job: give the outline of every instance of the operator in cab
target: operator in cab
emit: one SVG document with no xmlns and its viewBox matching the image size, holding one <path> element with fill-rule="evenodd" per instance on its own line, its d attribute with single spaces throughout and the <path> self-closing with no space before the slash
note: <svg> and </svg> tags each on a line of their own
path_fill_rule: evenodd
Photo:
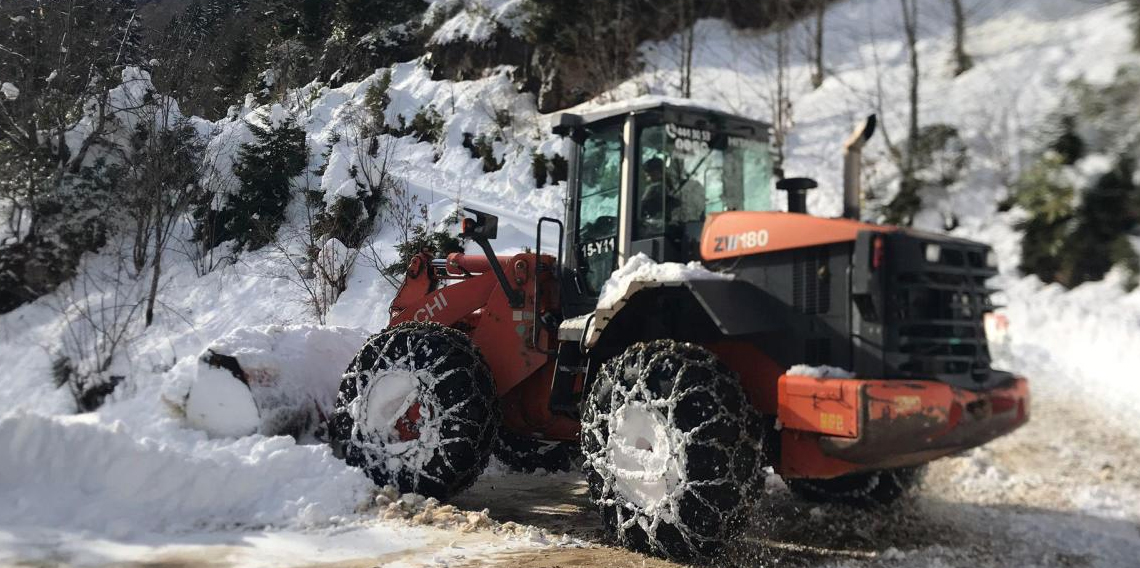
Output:
<svg viewBox="0 0 1140 568">
<path fill-rule="evenodd" d="M 683 232 L 687 223 L 703 223 L 705 214 L 705 187 L 691 177 L 683 180 L 672 170 L 667 170 L 664 160 L 659 157 L 652 157 L 644 162 L 642 169 L 646 179 L 640 202 L 640 219 L 644 234 L 662 232 L 667 234 Z"/>
</svg>

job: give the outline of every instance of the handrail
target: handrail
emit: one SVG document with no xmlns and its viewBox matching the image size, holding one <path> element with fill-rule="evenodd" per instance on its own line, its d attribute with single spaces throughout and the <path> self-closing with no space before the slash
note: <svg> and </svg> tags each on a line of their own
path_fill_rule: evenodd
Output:
<svg viewBox="0 0 1140 568">
<path fill-rule="evenodd" d="M 535 263 L 534 296 L 532 314 L 532 343 L 534 348 L 550 355 L 556 354 L 557 350 L 548 350 L 540 347 L 539 309 L 541 297 L 541 291 L 539 273 L 543 270 L 542 255 L 542 230 L 544 223 L 554 223 L 558 229 L 558 245 L 555 265 L 551 270 L 557 283 L 561 286 L 561 271 L 563 259 L 564 225 L 561 220 L 548 217 L 541 217 L 537 222 L 535 251 L 536 257 Z"/>
</svg>

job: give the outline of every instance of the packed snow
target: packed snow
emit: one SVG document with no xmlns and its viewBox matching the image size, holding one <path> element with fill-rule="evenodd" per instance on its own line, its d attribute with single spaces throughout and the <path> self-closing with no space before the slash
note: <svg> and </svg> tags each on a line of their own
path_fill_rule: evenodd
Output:
<svg viewBox="0 0 1140 568">
<path fill-rule="evenodd" d="M 359 329 L 313 326 L 267 326 L 256 328 L 239 328 L 213 342 L 196 358 L 184 358 L 167 373 L 163 387 L 163 399 L 178 408 L 183 408 L 189 422 L 214 434 L 228 436 L 258 432 L 267 435 L 289 434 L 299 437 L 311 432 L 323 416 L 331 415 L 342 373 L 370 334 Z M 232 371 L 206 362 L 212 356 L 233 357 L 244 377 L 236 377 Z"/>
<path fill-rule="evenodd" d="M 513 36 L 521 36 L 523 32 L 522 26 L 525 22 L 524 4 L 525 0 L 435 0 L 425 17 L 429 20 L 454 11 L 454 15 L 449 18 L 435 31 L 430 39 L 429 44 L 445 44 L 463 41 L 474 43 L 483 43 L 489 40 L 498 28 L 507 29 Z"/>
<path fill-rule="evenodd" d="M 613 272 L 602 288 L 597 306 L 598 310 L 610 309 L 626 297 L 631 287 L 637 283 L 681 283 L 688 280 L 730 280 L 734 277 L 730 274 L 713 272 L 703 267 L 700 262 L 694 261 L 686 264 L 665 262 L 658 263 L 643 253 L 639 253 L 628 260 L 618 269 Z"/>
<path fill-rule="evenodd" d="M 394 290 L 374 266 L 357 261 L 321 326 L 280 251 L 262 250 L 200 274 L 195 262 L 176 253 L 163 273 L 163 305 L 152 328 L 136 335 L 111 368 L 129 378 L 98 412 L 75 415 L 69 393 L 50 384 L 51 361 L 69 327 L 68 311 L 78 299 L 97 303 L 103 297 L 68 287 L 0 318 L 0 564 L 55 561 L 95 565 L 148 561 L 204 547 L 235 564 L 278 566 L 367 558 L 452 562 L 511 548 L 511 543 L 480 536 L 456 544 L 455 531 L 407 524 L 427 503 L 376 502 L 372 483 L 321 445 L 278 434 L 290 429 L 268 424 L 256 391 L 244 400 L 234 374 L 201 362 L 208 349 L 238 358 L 244 371 L 295 386 L 283 407 L 302 422 L 329 401 L 341 372 L 367 334 L 384 328 Z M 918 225 L 941 231 L 944 214 L 956 213 L 962 224 L 950 234 L 990 242 L 998 252 L 1009 341 L 998 354 L 1003 366 L 1030 377 L 1035 399 L 1032 423 L 1010 438 L 937 464 L 932 474 L 937 494 L 923 498 L 917 509 L 863 518 L 855 529 L 825 511 L 810 516 L 794 505 L 782 518 L 790 528 L 816 522 L 802 534 L 775 534 L 793 543 L 777 552 L 810 564 L 919 566 L 1020 564 L 1130 566 L 1140 554 L 1140 477 L 1127 460 L 1138 448 L 1133 427 L 1140 410 L 1140 292 L 1125 292 L 1119 273 L 1069 291 L 1017 274 L 1018 236 L 1011 228 L 1017 213 L 997 214 L 995 204 L 1004 194 L 1003 172 L 1027 158 L 1038 124 L 1060 103 L 1064 84 L 1078 77 L 1094 82 L 1110 81 L 1119 66 L 1136 62 L 1124 3 L 1059 0 L 983 2 L 971 16 L 969 49 L 976 67 L 956 79 L 946 70 L 951 34 L 948 18 L 935 7 L 921 30 L 923 121 L 956 124 L 971 151 L 969 174 L 933 203 Z M 431 105 L 445 115 L 444 140 L 438 145 L 385 136 L 393 169 L 439 224 L 461 203 L 500 215 L 500 253 L 534 246 L 534 218 L 562 215 L 563 185 L 535 189 L 530 168 L 532 151 L 554 154 L 564 148 L 530 98 L 518 94 L 505 71 L 464 82 L 432 81 L 430 71 L 414 60 L 392 67 L 390 121 Z M 790 175 L 809 175 L 821 181 L 807 203 L 814 214 L 835 215 L 841 210 L 840 146 L 851 126 L 869 112 L 880 112 L 881 126 L 899 140 L 905 127 L 905 55 L 893 0 L 851 0 L 827 11 L 829 76 L 817 91 L 807 86 L 808 62 L 793 49 L 794 119 L 785 168 Z M 704 19 L 695 28 L 693 99 L 765 120 L 771 113 L 765 98 L 775 70 L 763 52 L 771 37 Z M 245 122 L 296 111 L 309 136 L 314 170 L 335 132 L 343 132 L 379 73 L 334 89 L 313 83 L 277 106 L 244 105 L 216 124 L 192 118 L 199 132 L 215 132 L 210 147 L 224 176 L 239 145 L 252 139 Z M 672 93 L 677 79 L 672 39 L 645 45 L 646 71 L 579 110 L 589 110 L 645 92 Z M 515 1 L 443 2 L 440 13 L 455 11 L 433 42 L 487 39 L 492 20 L 509 23 Z M 635 256 L 607 281 L 599 308 L 618 302 L 632 282 L 726 277 L 693 265 L 659 264 Z M 348 171 L 358 163 L 356 141 L 347 136 L 334 144 L 326 174 L 312 183 L 329 200 L 352 191 Z M 487 175 L 461 144 L 463 133 L 498 133 L 503 169 Z M 149 91 L 146 72 L 128 67 L 111 103 L 122 106 Z M 84 260 L 83 270 L 102 286 L 122 242 Z M 868 146 L 869 176 L 890 186 L 881 136 Z M 373 239 L 380 259 L 394 259 L 395 232 L 385 226 Z M 430 517 L 481 524 L 482 518 L 432 504 Z M 867 554 L 826 556 L 818 550 L 845 546 L 862 542 Z M 498 109 L 510 110 L 513 123 L 500 131 L 493 118 Z M 92 125 L 81 123 L 66 141 L 75 145 Z M 13 101 L 20 89 L 3 82 L 0 94 Z M 326 256 L 336 263 L 344 251 L 332 246 Z M 559 544 L 558 537 L 534 537 L 540 545 Z M 794 28 L 792 42 L 806 41 L 805 30 Z M 795 367 L 788 373 L 838 373 Z M 774 500 L 787 492 L 773 481 Z M 221 425 L 208 434 L 193 425 Z"/>
<path fill-rule="evenodd" d="M 802 364 L 790 367 L 784 374 L 791 376 L 797 376 L 815 378 L 855 378 L 854 373 L 841 368 L 829 366 L 811 366 Z"/>
<path fill-rule="evenodd" d="M 20 89 L 10 82 L 3 82 L 0 86 L 0 92 L 7 100 L 12 101 L 16 100 L 20 94 Z"/>
<path fill-rule="evenodd" d="M 324 524 L 367 503 L 372 487 L 369 481 L 333 457 L 327 446 L 298 446 L 292 438 L 251 436 L 210 442 L 203 433 L 168 424 L 163 427 L 142 428 L 122 421 L 105 422 L 89 415 L 53 417 L 15 412 L 0 420 L 0 496 L 5 504 L 0 513 L 0 526 L 65 528 L 91 531 L 117 538 L 143 533 L 226 527 L 279 525 L 310 526 Z"/>
</svg>

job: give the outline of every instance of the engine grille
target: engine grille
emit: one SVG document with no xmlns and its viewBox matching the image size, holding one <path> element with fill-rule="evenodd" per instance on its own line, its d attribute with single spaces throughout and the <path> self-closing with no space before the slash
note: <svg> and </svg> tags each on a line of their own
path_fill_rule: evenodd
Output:
<svg viewBox="0 0 1140 568">
<path fill-rule="evenodd" d="M 793 268 L 793 305 L 798 312 L 804 314 L 825 314 L 829 312 L 831 297 L 829 287 L 828 255 L 826 248 L 818 248 L 803 251 L 797 254 Z"/>
<path fill-rule="evenodd" d="M 951 384 L 968 388 L 986 387 L 1002 377 L 990 369 L 991 360 L 984 331 L 984 315 L 994 308 L 989 295 L 994 291 L 986 287 L 986 281 L 997 274 L 996 270 L 987 266 L 986 256 L 990 249 L 983 246 L 943 242 L 933 243 L 912 240 L 907 245 L 909 261 L 895 265 L 890 289 L 892 294 L 889 317 L 894 336 L 887 362 L 900 374 L 920 378 L 935 378 Z M 926 258 L 924 251 L 927 245 L 936 245 L 941 251 L 936 262 Z"/>
</svg>

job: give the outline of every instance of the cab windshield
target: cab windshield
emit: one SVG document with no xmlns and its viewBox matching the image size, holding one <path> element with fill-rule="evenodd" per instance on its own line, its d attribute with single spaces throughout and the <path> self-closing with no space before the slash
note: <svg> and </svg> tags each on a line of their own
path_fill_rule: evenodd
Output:
<svg viewBox="0 0 1140 568">
<path fill-rule="evenodd" d="M 636 196 L 635 240 L 665 236 L 682 250 L 690 249 L 694 243 L 698 243 L 706 216 L 717 212 L 742 210 L 759 211 L 769 210 L 771 206 L 772 160 L 768 145 L 763 141 L 668 123 L 643 127 L 638 131 L 639 176 Z"/>
</svg>

